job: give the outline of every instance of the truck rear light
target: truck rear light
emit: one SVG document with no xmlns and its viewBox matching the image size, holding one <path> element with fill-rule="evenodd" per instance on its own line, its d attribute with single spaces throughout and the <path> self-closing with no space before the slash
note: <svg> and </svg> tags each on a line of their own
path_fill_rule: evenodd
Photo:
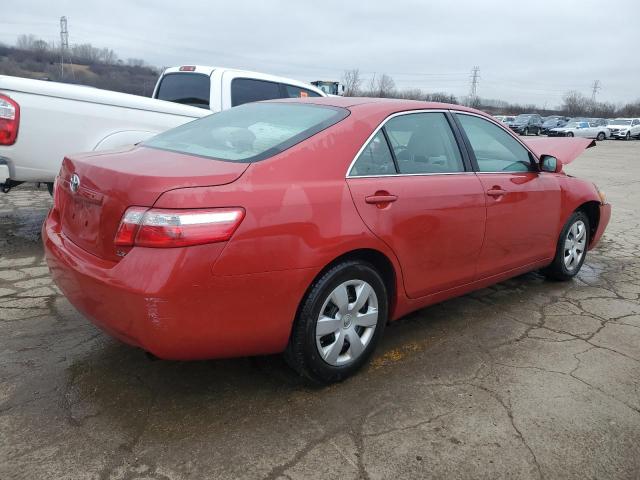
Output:
<svg viewBox="0 0 640 480">
<path fill-rule="evenodd" d="M 18 132 L 20 117 L 20 109 L 18 103 L 13 100 L 8 96 L 0 94 L 0 145 L 13 145 L 16 140 Z"/>
<path fill-rule="evenodd" d="M 130 207 L 124 214 L 117 232 L 114 243 L 118 246 L 136 246 L 160 248 L 179 247 L 227 241 L 239 226 L 245 214 L 244 208 L 224 208 L 183 210 L 161 209 L 148 209 L 141 207 Z"/>
<path fill-rule="evenodd" d="M 180 68 L 179 66 L 179 71 L 184 71 L 191 72 L 195 71 L 196 67 L 194 66 L 181 66 Z"/>
</svg>

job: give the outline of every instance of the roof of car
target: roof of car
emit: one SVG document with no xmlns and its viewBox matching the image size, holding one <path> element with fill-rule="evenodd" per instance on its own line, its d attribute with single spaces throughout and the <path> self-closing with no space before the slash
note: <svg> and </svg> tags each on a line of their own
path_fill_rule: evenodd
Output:
<svg viewBox="0 0 640 480">
<path fill-rule="evenodd" d="M 389 112 L 424 109 L 434 109 L 455 110 L 473 112 L 489 116 L 483 112 L 467 107 L 459 105 L 434 102 L 429 102 L 412 100 L 366 97 L 346 97 L 334 96 L 332 97 L 316 97 L 296 98 L 278 99 L 268 101 L 270 102 L 307 103 L 352 109 L 369 108 L 373 110 L 386 110 Z"/>
</svg>

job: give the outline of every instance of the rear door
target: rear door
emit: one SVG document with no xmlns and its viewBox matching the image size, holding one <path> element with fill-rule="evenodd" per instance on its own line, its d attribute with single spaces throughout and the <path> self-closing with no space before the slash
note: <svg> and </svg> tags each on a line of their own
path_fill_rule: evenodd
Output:
<svg viewBox="0 0 640 480">
<path fill-rule="evenodd" d="M 555 174 L 538 171 L 533 155 L 511 134 L 492 122 L 477 115 L 456 112 L 456 117 L 465 136 L 486 197 L 487 210 L 485 239 L 478 263 L 478 277 L 483 278 L 505 272 L 543 259 L 552 258 L 555 249 L 560 218 L 560 186 Z"/>
<path fill-rule="evenodd" d="M 407 112 L 390 118 L 364 146 L 350 170 L 347 182 L 360 215 L 369 228 L 393 250 L 401 265 L 405 288 L 409 297 L 416 298 L 460 285 L 473 280 L 483 239 L 485 224 L 485 200 L 482 185 L 456 142 L 447 112 Z"/>
</svg>

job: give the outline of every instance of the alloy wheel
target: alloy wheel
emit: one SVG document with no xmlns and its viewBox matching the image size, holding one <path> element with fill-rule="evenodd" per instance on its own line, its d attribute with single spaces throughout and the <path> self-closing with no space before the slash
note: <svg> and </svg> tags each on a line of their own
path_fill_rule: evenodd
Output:
<svg viewBox="0 0 640 480">
<path fill-rule="evenodd" d="M 349 280 L 337 286 L 329 295 L 322 306 L 316 325 L 316 344 L 319 354 L 326 363 L 335 366 L 342 366 L 350 363 L 357 359 L 362 354 L 372 338 L 378 321 L 378 298 L 372 286 L 363 280 Z"/>
<path fill-rule="evenodd" d="M 566 269 L 570 272 L 576 270 L 579 266 L 585 251 L 587 237 L 585 224 L 582 220 L 578 220 L 570 227 L 565 238 L 564 249 L 564 262 Z"/>
</svg>

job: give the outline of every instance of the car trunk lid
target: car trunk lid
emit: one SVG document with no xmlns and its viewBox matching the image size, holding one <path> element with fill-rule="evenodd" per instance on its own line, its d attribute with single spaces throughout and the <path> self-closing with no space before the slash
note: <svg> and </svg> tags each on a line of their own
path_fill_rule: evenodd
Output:
<svg viewBox="0 0 640 480">
<path fill-rule="evenodd" d="M 131 206 L 151 207 L 162 193 L 173 189 L 228 184 L 239 178 L 247 168 L 248 164 L 214 160 L 144 147 L 123 150 L 73 156 L 64 159 L 58 180 L 55 195 L 55 207 L 59 210 L 62 233 L 80 248 L 101 258 L 115 261 L 120 258 L 114 243 L 114 238 L 124 211 Z"/>
</svg>

